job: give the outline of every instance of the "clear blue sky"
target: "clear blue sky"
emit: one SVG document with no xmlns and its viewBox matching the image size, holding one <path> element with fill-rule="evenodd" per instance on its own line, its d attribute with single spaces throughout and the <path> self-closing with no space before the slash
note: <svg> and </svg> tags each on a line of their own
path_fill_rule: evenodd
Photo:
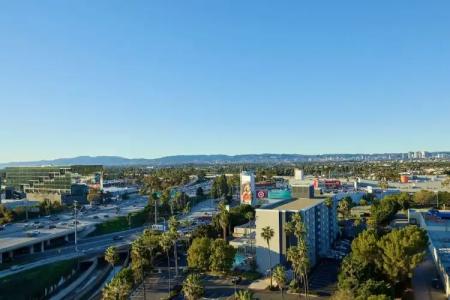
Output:
<svg viewBox="0 0 450 300">
<path fill-rule="evenodd" d="M 394 152 L 413 150 L 450 150 L 450 1 L 444 1 L 237 1 L 109 1 L 42 1 L 1 1 L 0 10 L 0 162 L 54 158 L 81 155 L 114 155 L 149 158 L 175 154 L 303 153 Z"/>
</svg>

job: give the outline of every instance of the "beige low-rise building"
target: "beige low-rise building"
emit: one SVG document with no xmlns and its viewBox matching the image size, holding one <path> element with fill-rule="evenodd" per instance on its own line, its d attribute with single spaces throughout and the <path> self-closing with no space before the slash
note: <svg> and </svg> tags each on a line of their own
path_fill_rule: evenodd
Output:
<svg viewBox="0 0 450 300">
<path fill-rule="evenodd" d="M 286 225 L 295 213 L 300 213 L 306 228 L 306 235 L 309 257 L 311 266 L 314 266 L 320 258 L 326 256 L 329 252 L 333 243 L 337 237 L 338 233 L 337 215 L 336 212 L 337 201 L 333 201 L 330 207 L 326 205 L 325 198 L 301 198 L 296 200 L 284 201 L 262 208 L 256 209 L 256 218 L 255 241 L 257 266 L 260 272 L 264 273 L 278 264 L 288 265 L 286 255 L 289 247 L 296 244 L 296 238 L 291 234 L 285 232 Z M 268 226 L 274 230 L 274 235 L 269 244 L 269 248 L 265 239 L 261 237 L 262 229 Z"/>
</svg>

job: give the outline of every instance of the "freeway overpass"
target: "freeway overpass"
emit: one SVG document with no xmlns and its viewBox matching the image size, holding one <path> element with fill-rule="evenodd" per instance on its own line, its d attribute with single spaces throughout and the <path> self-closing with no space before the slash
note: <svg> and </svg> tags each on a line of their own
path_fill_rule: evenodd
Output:
<svg viewBox="0 0 450 300">
<path fill-rule="evenodd" d="M 69 242 L 74 241 L 75 230 L 74 225 L 74 218 L 71 213 L 58 215 L 58 221 L 53 221 L 49 218 L 41 218 L 29 221 L 32 223 L 12 223 L 0 232 L 0 264 L 7 260 L 12 260 L 15 256 L 19 256 L 25 254 L 33 254 L 37 252 L 44 252 L 50 249 L 56 244 L 58 245 L 64 242 Z M 122 201 L 115 205 L 104 206 L 96 210 L 92 210 L 79 215 L 77 228 L 78 227 L 77 233 L 81 233 L 90 229 L 93 229 L 96 224 L 107 221 L 111 218 L 118 216 L 126 216 L 128 213 L 142 210 L 145 206 L 147 202 L 147 197 L 137 196 L 129 200 Z M 33 229 L 34 225 L 37 228 Z"/>
<path fill-rule="evenodd" d="M 75 247 L 73 244 L 68 246 L 50 250 L 43 252 L 39 252 L 32 254 L 29 258 L 33 260 L 33 262 L 22 265 L 15 269 L 7 269 L 0 272 L 0 278 L 6 276 L 43 265 L 63 260 L 66 260 L 76 258 L 83 258 L 92 257 L 100 255 L 103 255 L 106 249 L 111 246 L 115 246 L 120 249 L 127 250 L 132 241 L 143 231 L 145 227 L 140 227 L 116 233 L 108 234 L 104 235 L 80 240 L 78 244 L 78 251 L 75 251 Z M 118 235 L 119 233 L 122 238 L 118 241 L 113 238 Z"/>
</svg>

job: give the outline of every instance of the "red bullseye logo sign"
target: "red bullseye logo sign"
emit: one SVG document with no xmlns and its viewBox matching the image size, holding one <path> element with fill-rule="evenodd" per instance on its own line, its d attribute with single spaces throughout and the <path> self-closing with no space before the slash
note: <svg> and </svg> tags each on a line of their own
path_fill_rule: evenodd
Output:
<svg viewBox="0 0 450 300">
<path fill-rule="evenodd" d="M 265 196 L 265 192 L 263 191 L 258 191 L 257 193 L 257 197 L 260 198 L 264 198 Z"/>
</svg>

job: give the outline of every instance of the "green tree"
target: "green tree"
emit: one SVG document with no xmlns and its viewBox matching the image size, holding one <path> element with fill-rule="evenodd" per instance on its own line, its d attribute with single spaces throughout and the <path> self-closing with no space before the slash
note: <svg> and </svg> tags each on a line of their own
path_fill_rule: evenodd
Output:
<svg viewBox="0 0 450 300">
<path fill-rule="evenodd" d="M 367 206 L 368 205 L 368 201 L 364 199 L 362 199 L 359 201 L 359 205 L 362 206 Z"/>
<path fill-rule="evenodd" d="M 197 274 L 189 274 L 183 283 L 183 285 L 182 290 L 184 295 L 187 300 L 195 300 L 199 299 L 203 296 L 204 292 L 204 288 L 201 282 L 200 276 Z"/>
<path fill-rule="evenodd" d="M 380 249 L 380 259 L 376 260 L 377 267 L 384 273 L 391 283 L 395 284 L 404 280 L 412 277 L 412 270 L 422 261 L 425 256 L 425 252 L 428 242 L 428 238 L 425 231 L 423 229 L 413 226 L 408 226 L 398 230 L 394 230 L 383 236 L 377 244 Z"/>
<path fill-rule="evenodd" d="M 327 197 L 324 202 L 325 204 L 328 208 L 332 208 L 333 204 L 333 199 L 331 197 Z"/>
<path fill-rule="evenodd" d="M 105 259 L 111 266 L 114 270 L 114 266 L 119 262 L 119 254 L 116 247 L 112 246 L 111 246 L 107 248 L 105 252 Z"/>
<path fill-rule="evenodd" d="M 146 250 L 142 238 L 138 238 L 132 242 L 131 247 L 131 269 L 133 273 L 134 281 L 137 282 L 141 282 L 144 278 L 144 269 L 145 269 L 147 264 L 148 264 L 146 257 Z"/>
<path fill-rule="evenodd" d="M 382 294 L 380 295 L 371 295 L 366 299 L 369 300 L 389 300 L 392 298 L 386 295 Z"/>
<path fill-rule="evenodd" d="M 338 211 L 343 219 L 347 219 L 349 217 L 351 209 L 349 202 L 344 199 L 340 201 L 339 202 L 338 207 Z"/>
<path fill-rule="evenodd" d="M 167 232 L 166 232 L 162 234 L 160 241 L 160 246 L 164 253 L 165 252 L 167 256 L 168 277 L 168 293 L 170 297 L 171 287 L 171 274 L 170 267 L 171 269 L 170 262 L 170 257 L 169 252 L 173 244 L 171 235 Z"/>
<path fill-rule="evenodd" d="M 291 222 L 290 220 L 286 225 L 285 230 L 287 234 L 294 234 L 297 240 L 297 245 L 289 247 L 287 254 L 287 258 L 291 263 L 293 270 L 296 275 L 304 284 L 305 295 L 308 296 L 308 280 L 309 262 L 308 249 L 306 239 L 306 231 L 305 226 L 302 220 L 300 213 L 297 213 L 292 216 Z"/>
<path fill-rule="evenodd" d="M 377 281 L 372 279 L 368 279 L 368 280 L 362 283 L 356 291 L 356 295 L 355 300 L 364 300 L 369 299 L 370 296 L 378 295 L 386 295 L 386 296 L 391 294 L 391 289 L 389 285 L 385 282 L 383 281 Z"/>
<path fill-rule="evenodd" d="M 236 297 L 239 300 L 253 300 L 255 299 L 253 295 L 254 295 L 252 291 L 248 290 L 241 290 L 237 292 Z"/>
<path fill-rule="evenodd" d="M 332 295 L 331 300 L 352 300 L 354 299 L 353 294 L 351 291 L 347 290 L 343 290 L 339 289 Z"/>
<path fill-rule="evenodd" d="M 229 193 L 229 188 L 226 176 L 224 175 L 220 175 L 215 178 L 211 189 L 211 193 L 214 198 L 225 198 Z"/>
<path fill-rule="evenodd" d="M 219 203 L 218 210 L 219 211 L 218 216 L 219 225 L 220 225 L 223 231 L 223 238 L 226 242 L 227 238 L 227 227 L 229 226 L 230 222 L 230 214 L 226 207 L 225 203 L 223 201 Z"/>
<path fill-rule="evenodd" d="M 192 243 L 188 250 L 188 255 L 187 259 L 189 268 L 194 268 L 203 271 L 209 270 L 209 266 L 210 260 L 209 258 L 211 253 L 211 242 L 210 238 L 195 238 Z"/>
<path fill-rule="evenodd" d="M 270 240 L 273 238 L 274 234 L 274 230 L 269 226 L 265 226 L 267 227 L 262 228 L 261 237 L 266 241 L 267 245 L 267 250 L 269 261 L 270 279 L 270 285 L 272 288 L 272 268 L 271 259 Z"/>
<path fill-rule="evenodd" d="M 354 239 L 351 246 L 352 252 L 352 257 L 360 262 L 365 261 L 369 263 L 374 263 L 378 259 L 380 255 L 379 250 L 377 243 L 378 240 L 375 231 L 371 230 L 365 230 Z"/>
<path fill-rule="evenodd" d="M 178 229 L 179 225 L 179 223 L 174 215 L 169 220 L 169 233 L 171 238 L 173 242 L 174 253 L 175 265 L 175 275 L 178 276 L 178 264 L 177 245 L 177 241 L 179 237 Z"/>
<path fill-rule="evenodd" d="M 353 257 L 353 254 L 350 254 L 343 259 L 338 277 L 338 287 L 340 291 L 347 291 L 352 293 L 352 296 L 357 290 L 361 284 L 370 278 L 375 276 L 374 267 L 369 265 L 367 261 L 363 260 L 362 261 L 357 258 Z"/>
<path fill-rule="evenodd" d="M 430 206 L 436 203 L 436 196 L 434 192 L 425 190 L 421 190 L 421 191 L 416 192 L 413 197 L 413 201 L 418 205 L 423 206 Z"/>
<path fill-rule="evenodd" d="M 284 299 L 284 296 L 283 291 L 287 283 L 286 272 L 283 266 L 282 265 L 278 265 L 274 268 L 273 277 L 274 279 L 279 289 L 280 289 L 282 298 Z"/>
<path fill-rule="evenodd" d="M 210 268 L 212 271 L 223 272 L 228 272 L 232 268 L 236 251 L 237 250 L 222 239 L 217 239 L 212 242 L 211 248 L 210 261 Z"/>
<path fill-rule="evenodd" d="M 130 268 L 124 268 L 116 274 L 110 283 L 106 284 L 102 291 L 102 300 L 124 300 L 128 299 L 128 298 L 133 286 L 133 274 Z"/>
</svg>

